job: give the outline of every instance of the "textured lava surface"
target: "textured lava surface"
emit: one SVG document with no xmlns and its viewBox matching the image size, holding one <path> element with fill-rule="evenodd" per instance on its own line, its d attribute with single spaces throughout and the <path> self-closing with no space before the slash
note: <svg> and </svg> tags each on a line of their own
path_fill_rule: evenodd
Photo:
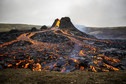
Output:
<svg viewBox="0 0 126 84">
<path fill-rule="evenodd" d="M 104 40 L 100 40 L 96 38 L 93 36 L 83 33 L 79 31 L 74 27 L 73 26 L 68 18 L 65 20 L 69 23 L 65 22 L 64 18 L 63 17 L 63 22 L 61 18 L 61 22 L 66 24 L 61 24 L 60 25 L 60 21 L 57 27 L 56 21 L 53 25 L 54 27 L 41 31 L 23 32 L 19 35 L 18 35 L 12 39 L 6 41 L 6 38 L 3 42 L 2 36 L 3 36 L 7 37 L 8 35 L 4 33 L 0 36 L 1 42 L 2 40 L 0 47 L 0 69 L 11 68 L 29 68 L 34 71 L 54 71 L 65 72 L 69 72 L 77 70 L 91 71 L 95 72 L 108 71 L 112 71 L 125 70 L 126 68 L 126 61 L 125 63 L 126 57 L 126 41 L 118 41 Z M 10 36 L 17 33 L 14 33 L 16 32 L 10 34 Z M 63 26 L 64 28 L 60 28 Z M 63 25 L 68 24 L 64 26 Z M 60 20 L 55 20 L 58 21 Z"/>
</svg>

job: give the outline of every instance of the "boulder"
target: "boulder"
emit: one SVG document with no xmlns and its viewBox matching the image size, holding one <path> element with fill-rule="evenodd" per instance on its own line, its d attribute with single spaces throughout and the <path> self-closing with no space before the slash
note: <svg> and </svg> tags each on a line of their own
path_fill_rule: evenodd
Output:
<svg viewBox="0 0 126 84">
<path fill-rule="evenodd" d="M 33 31 L 37 31 L 37 29 L 38 28 L 35 27 L 31 28 L 32 33 Z"/>
<path fill-rule="evenodd" d="M 43 25 L 40 29 L 40 30 L 44 30 L 48 28 L 46 25 Z"/>
<path fill-rule="evenodd" d="M 17 29 L 13 29 L 8 32 L 10 33 L 17 33 L 19 31 Z"/>
</svg>

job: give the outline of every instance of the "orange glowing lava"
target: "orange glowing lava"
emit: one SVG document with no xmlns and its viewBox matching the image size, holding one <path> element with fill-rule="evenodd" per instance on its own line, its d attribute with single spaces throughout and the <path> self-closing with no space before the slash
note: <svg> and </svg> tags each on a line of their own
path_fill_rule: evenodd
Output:
<svg viewBox="0 0 126 84">
<path fill-rule="evenodd" d="M 55 27 L 59 27 L 60 23 L 60 22 L 59 18 L 55 26 Z"/>
<path fill-rule="evenodd" d="M 34 64 L 33 65 L 33 69 L 31 70 L 36 71 L 41 71 L 41 65 L 38 63 Z"/>
</svg>

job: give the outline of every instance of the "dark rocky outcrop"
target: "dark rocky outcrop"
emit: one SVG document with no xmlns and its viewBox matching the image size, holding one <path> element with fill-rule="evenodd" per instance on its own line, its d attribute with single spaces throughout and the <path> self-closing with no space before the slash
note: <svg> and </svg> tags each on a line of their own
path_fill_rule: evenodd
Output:
<svg viewBox="0 0 126 84">
<path fill-rule="evenodd" d="M 10 33 L 15 33 L 19 32 L 17 29 L 13 29 L 8 32 Z"/>
<path fill-rule="evenodd" d="M 40 29 L 40 30 L 44 30 L 48 28 L 46 25 L 43 25 Z"/>
<path fill-rule="evenodd" d="M 37 31 L 37 29 L 38 28 L 35 27 L 31 28 L 32 33 L 33 31 Z"/>
<path fill-rule="evenodd" d="M 69 17 L 63 17 L 62 19 L 61 17 L 59 28 L 75 28 L 71 21 Z"/>
</svg>

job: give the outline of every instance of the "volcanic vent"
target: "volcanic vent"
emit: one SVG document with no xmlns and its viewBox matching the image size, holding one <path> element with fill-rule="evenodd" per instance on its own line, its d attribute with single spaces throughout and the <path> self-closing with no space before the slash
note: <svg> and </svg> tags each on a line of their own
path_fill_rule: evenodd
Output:
<svg viewBox="0 0 126 84">
<path fill-rule="evenodd" d="M 69 29 L 73 28 L 74 29 L 75 28 L 76 29 L 72 22 L 71 21 L 69 17 L 62 17 L 61 20 L 57 19 L 55 20 L 52 26 L 53 27 L 59 27 L 61 29 Z"/>
<path fill-rule="evenodd" d="M 103 51 L 104 49 L 112 47 L 112 45 L 119 45 L 112 42 L 107 41 L 99 40 L 92 36 L 81 32 L 75 28 L 71 21 L 69 17 L 64 17 L 60 19 L 62 20 L 56 19 L 52 26 L 52 28 L 41 31 L 37 31 L 25 33 L 25 32 L 16 38 L 16 39 L 9 42 L 6 42 L 0 45 L 0 67 L 1 69 L 8 68 L 29 68 L 33 70 L 34 71 L 54 71 L 65 72 L 69 72 L 77 70 L 92 71 L 96 72 L 105 71 L 117 71 L 121 69 L 126 69 L 125 66 L 126 66 L 123 62 L 121 58 L 118 56 L 105 55 Z"/>
</svg>

